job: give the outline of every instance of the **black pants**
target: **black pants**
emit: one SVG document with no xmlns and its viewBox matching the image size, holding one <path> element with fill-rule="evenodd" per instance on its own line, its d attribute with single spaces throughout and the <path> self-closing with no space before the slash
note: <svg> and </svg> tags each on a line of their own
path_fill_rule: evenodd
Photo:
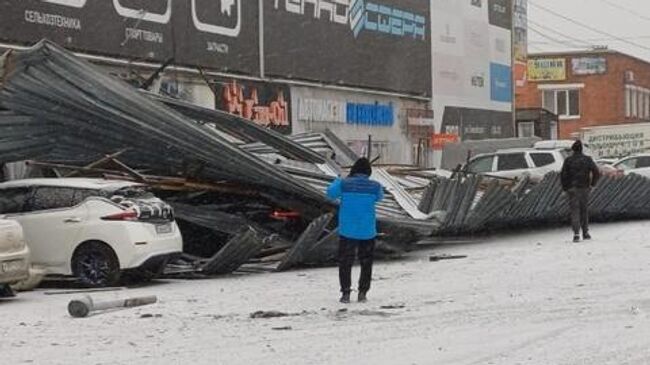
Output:
<svg viewBox="0 0 650 365">
<path fill-rule="evenodd" d="M 572 227 L 575 235 L 579 235 L 581 228 L 583 235 L 589 233 L 589 220 L 588 205 L 590 192 L 590 188 L 573 188 L 568 191 L 570 202 L 571 217 Z"/>
<path fill-rule="evenodd" d="M 339 279 L 341 288 L 341 292 L 351 292 L 351 274 L 352 268 L 355 258 L 355 250 L 360 262 L 361 270 L 358 289 L 361 292 L 366 292 L 370 289 L 372 273 L 373 257 L 375 245 L 375 240 L 356 240 L 340 237 L 339 246 Z"/>
</svg>

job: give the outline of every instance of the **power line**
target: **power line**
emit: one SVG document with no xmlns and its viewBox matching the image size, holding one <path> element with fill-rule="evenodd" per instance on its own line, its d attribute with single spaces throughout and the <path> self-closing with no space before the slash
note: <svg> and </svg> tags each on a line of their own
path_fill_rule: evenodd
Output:
<svg viewBox="0 0 650 365">
<path fill-rule="evenodd" d="M 581 40 L 584 42 L 605 42 L 618 41 L 614 38 L 608 37 L 610 38 L 587 38 Z M 645 36 L 621 37 L 621 38 L 628 40 L 643 39 L 650 39 L 650 34 Z M 529 42 L 529 44 L 548 44 L 548 42 Z"/>
<path fill-rule="evenodd" d="M 544 50 L 544 49 L 540 47 L 533 44 L 530 44 L 529 42 L 528 46 L 531 47 L 529 48 L 535 51 L 540 51 L 540 52 Z"/>
<path fill-rule="evenodd" d="M 555 38 L 552 37 L 546 34 L 542 31 L 536 29 L 536 28 L 529 25 L 529 30 L 537 34 L 542 37 L 551 41 L 555 44 L 558 44 L 563 45 L 569 48 L 578 48 L 576 49 L 589 48 L 582 45 L 573 44 L 566 41 Z"/>
<path fill-rule="evenodd" d="M 609 0 L 597 0 L 608 5 L 615 8 L 633 15 L 641 19 L 648 21 L 650 21 L 650 17 L 640 14 L 632 9 L 628 8 L 617 3 L 613 2 Z"/>
<path fill-rule="evenodd" d="M 571 18 L 545 7 L 532 2 L 529 2 L 530 5 L 541 10 L 567 21 L 589 30 L 606 36 L 611 37 L 621 42 L 646 50 L 650 51 L 650 47 L 639 44 L 626 39 L 601 30 Z"/>
<path fill-rule="evenodd" d="M 545 31 L 553 33 L 571 41 L 572 41 L 584 44 L 587 48 L 588 47 L 594 46 L 593 45 L 585 41 L 568 35 L 564 33 L 543 25 L 529 19 L 528 23 L 533 25 L 538 28 L 540 28 Z"/>
</svg>

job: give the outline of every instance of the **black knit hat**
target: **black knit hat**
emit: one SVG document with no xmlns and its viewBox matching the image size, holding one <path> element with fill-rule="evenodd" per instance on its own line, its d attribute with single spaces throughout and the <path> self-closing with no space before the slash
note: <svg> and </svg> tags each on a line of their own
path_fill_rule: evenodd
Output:
<svg viewBox="0 0 650 365">
<path fill-rule="evenodd" d="M 582 152 L 583 150 L 583 145 L 581 141 L 580 140 L 576 140 L 572 146 L 571 149 L 575 152 Z"/>
<path fill-rule="evenodd" d="M 357 160 L 352 167 L 350 171 L 350 176 L 361 174 L 368 176 L 372 176 L 372 170 L 370 162 L 367 158 L 364 157 Z"/>
</svg>

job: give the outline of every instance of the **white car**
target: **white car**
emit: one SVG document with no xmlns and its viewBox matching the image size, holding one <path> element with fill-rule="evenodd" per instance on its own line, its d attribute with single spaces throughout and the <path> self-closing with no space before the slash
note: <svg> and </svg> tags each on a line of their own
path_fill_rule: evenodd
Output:
<svg viewBox="0 0 650 365">
<path fill-rule="evenodd" d="M 29 179 L 0 183 L 0 215 L 18 221 L 22 226 L 31 254 L 32 263 L 45 269 L 47 275 L 74 275 L 83 285 L 96 287 L 116 285 L 124 272 L 140 275 L 154 276 L 162 270 L 170 258 L 178 256 L 182 251 L 182 239 L 170 206 L 146 191 L 144 186 L 128 182 L 97 179 L 65 178 L 55 179 Z"/>
<path fill-rule="evenodd" d="M 533 146 L 533 148 L 539 150 L 556 150 L 561 149 L 565 151 L 570 154 L 573 152 L 571 148 L 575 141 L 576 140 L 546 140 L 537 142 Z M 583 143 L 583 154 L 590 156 L 592 156 L 592 153 L 588 144 Z"/>
<path fill-rule="evenodd" d="M 494 153 L 481 154 L 476 156 L 469 161 L 465 168 L 465 172 L 495 177 L 510 179 L 520 179 L 525 177 L 529 177 L 534 181 L 539 181 L 548 173 L 552 171 L 561 171 L 563 163 L 567 155 L 564 149 L 560 148 L 556 149 L 514 149 L 500 150 Z"/>
<path fill-rule="evenodd" d="M 25 240 L 22 228 L 18 222 L 13 220 L 0 219 L 0 295 L 3 291 L 10 292 L 8 285 L 27 279 L 29 276 L 29 269 L 30 265 L 29 258 L 29 250 Z"/>
<path fill-rule="evenodd" d="M 633 173 L 650 178 L 650 154 L 638 154 L 623 158 L 612 164 L 613 168 L 620 172 L 621 175 L 625 175 Z"/>
</svg>

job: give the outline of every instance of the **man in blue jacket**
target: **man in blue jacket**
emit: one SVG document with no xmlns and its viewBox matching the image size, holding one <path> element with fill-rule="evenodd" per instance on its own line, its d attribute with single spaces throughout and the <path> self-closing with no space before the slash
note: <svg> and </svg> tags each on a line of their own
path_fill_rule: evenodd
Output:
<svg viewBox="0 0 650 365">
<path fill-rule="evenodd" d="M 328 197 L 333 200 L 340 200 L 339 215 L 339 277 L 342 295 L 340 303 L 350 303 L 351 281 L 351 272 L 356 250 L 360 262 L 361 268 L 358 291 L 358 302 L 365 302 L 367 293 L 370 288 L 372 273 L 373 257 L 377 228 L 375 207 L 376 203 L 383 199 L 383 186 L 369 178 L 372 174 L 371 164 L 367 158 L 360 158 L 353 166 L 348 177 L 344 179 L 338 178 L 328 187 L 327 192 Z"/>
</svg>

